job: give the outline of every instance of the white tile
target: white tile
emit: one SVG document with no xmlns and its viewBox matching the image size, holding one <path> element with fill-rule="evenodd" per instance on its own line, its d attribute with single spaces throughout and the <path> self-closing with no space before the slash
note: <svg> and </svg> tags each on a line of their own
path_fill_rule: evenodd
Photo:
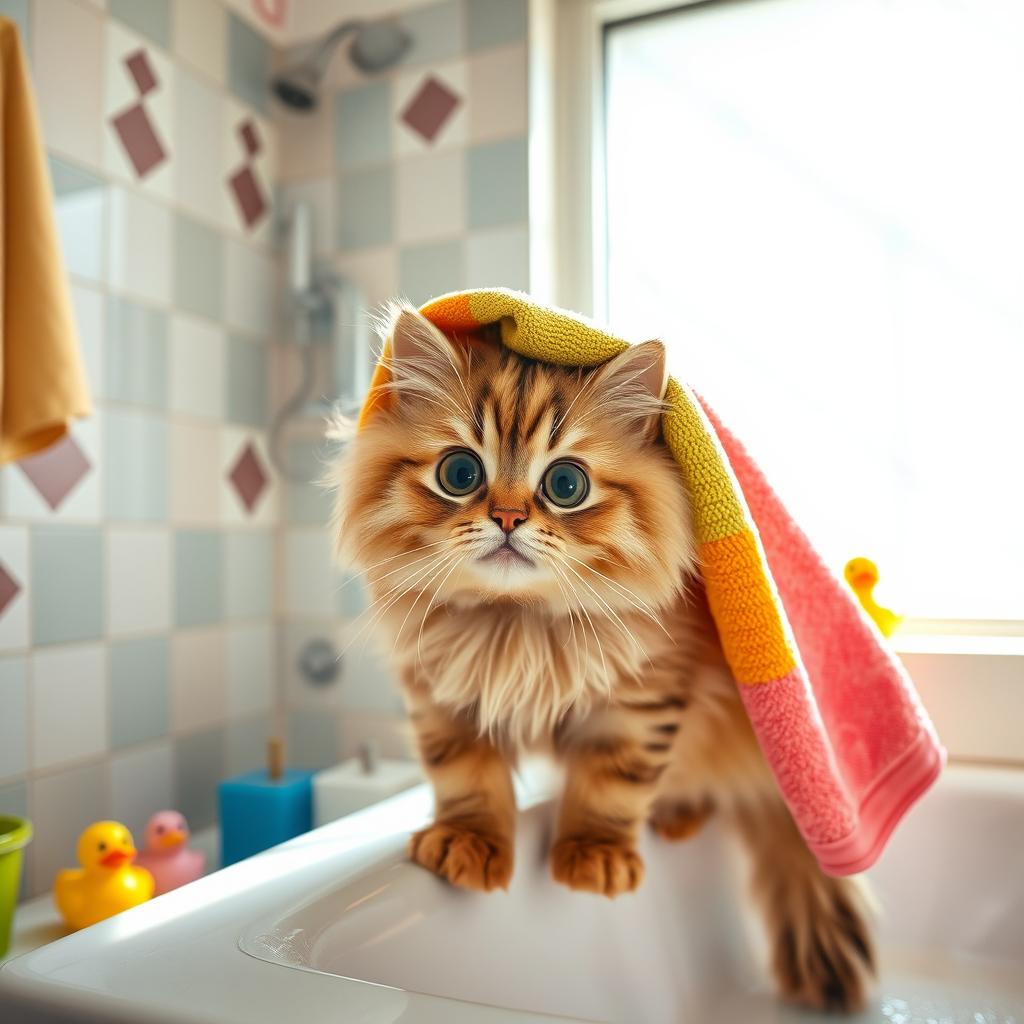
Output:
<svg viewBox="0 0 1024 1024">
<path fill-rule="evenodd" d="M 90 418 L 72 422 L 70 432 L 91 467 L 54 511 L 19 468 L 12 466 L 7 476 L 7 483 L 0 506 L 6 516 L 44 521 L 71 522 L 99 522 L 101 515 L 102 492 L 101 425 L 102 413 L 97 410 Z"/>
<path fill-rule="evenodd" d="M 28 530 L 24 527 L 0 525 L 0 564 L 20 588 L 0 616 L 0 651 L 23 649 L 28 646 L 28 583 L 29 579 L 28 562 Z M 5 467 L 4 472 L 5 491 L 15 467 Z"/>
<path fill-rule="evenodd" d="M 275 107 L 274 118 L 279 150 L 278 172 L 279 180 L 286 181 L 311 178 L 329 175 L 333 169 L 334 107 L 333 102 L 323 102 L 312 112 L 291 111 L 280 104 Z M 349 63 L 338 60 L 331 63 Z"/>
<path fill-rule="evenodd" d="M 171 564 L 169 531 L 165 529 L 125 529 L 119 527 L 108 530 L 107 553 L 108 630 L 114 636 L 140 631 L 168 629 L 171 621 Z"/>
<path fill-rule="evenodd" d="M 50 768 L 103 753 L 107 748 L 107 655 L 104 647 L 95 644 L 38 650 L 31 656 L 31 739 L 32 764 L 34 769 Z"/>
<path fill-rule="evenodd" d="M 170 392 L 169 404 L 172 411 L 198 416 L 222 419 L 224 412 L 225 341 L 223 331 L 206 321 L 177 313 L 171 317 L 170 332 Z"/>
<path fill-rule="evenodd" d="M 273 260 L 270 255 L 252 244 L 228 237 L 225 247 L 225 317 L 229 326 L 262 337 L 268 337 L 273 331 L 273 308 L 275 281 Z"/>
<path fill-rule="evenodd" d="M 112 756 L 109 767 L 112 817 L 127 826 L 139 848 L 143 842 L 143 831 L 148 821 L 157 811 L 174 807 L 174 771 L 172 749 L 170 742 L 161 742 Z"/>
<path fill-rule="evenodd" d="M 335 243 L 334 232 L 334 204 L 335 182 L 333 178 L 326 177 L 286 183 L 278 188 L 279 215 L 283 223 L 289 223 L 295 206 L 300 202 L 306 204 L 310 211 L 314 253 L 321 258 L 333 253 Z"/>
<path fill-rule="evenodd" d="M 173 732 L 180 733 L 222 723 L 225 717 L 226 703 L 225 692 L 224 631 L 219 627 L 180 630 L 171 636 L 171 719 Z"/>
<path fill-rule="evenodd" d="M 111 284 L 131 294 L 161 304 L 170 304 L 172 285 L 172 215 L 169 208 L 160 202 L 124 187 L 116 186 L 111 188 L 108 273 Z"/>
<path fill-rule="evenodd" d="M 398 263 L 397 248 L 388 246 L 375 249 L 360 250 L 356 255 L 337 257 L 334 265 L 341 274 L 355 282 L 363 292 L 368 310 L 373 310 L 384 302 L 396 297 L 398 290 Z"/>
<path fill-rule="evenodd" d="M 121 23 L 111 19 L 107 21 L 106 34 L 104 117 L 104 166 L 109 173 L 148 192 L 168 199 L 173 196 L 173 155 L 176 149 L 174 110 L 175 91 L 174 64 L 147 40 L 124 27 Z M 112 120 L 140 102 L 140 91 L 125 62 L 140 50 L 144 51 L 156 84 L 141 100 L 150 124 L 166 157 L 140 177 L 126 151 Z"/>
<path fill-rule="evenodd" d="M 220 493 L 223 486 L 221 468 L 220 431 L 217 426 L 180 421 L 173 421 L 170 432 L 170 508 L 171 520 L 175 525 L 208 526 L 216 525 L 220 518 Z"/>
<path fill-rule="evenodd" d="M 0 657 L 0 708 L 4 709 L 0 717 L 0 780 L 25 773 L 28 768 L 27 738 L 28 734 L 28 681 L 27 660 L 22 657 Z"/>
<path fill-rule="evenodd" d="M 279 519 L 280 488 L 267 445 L 266 435 L 235 427 L 228 427 L 221 430 L 221 518 L 226 525 L 272 525 Z M 250 442 L 268 481 L 263 493 L 251 511 L 246 509 L 228 477 L 245 448 Z"/>
<path fill-rule="evenodd" d="M 227 106 L 224 94 L 197 75 L 179 67 L 176 77 L 176 147 L 174 159 L 175 196 L 187 211 L 208 224 L 225 228 L 230 225 L 232 213 L 229 204 L 228 177 L 222 142 L 227 129 Z"/>
<path fill-rule="evenodd" d="M 527 226 L 522 226 L 475 233 L 468 237 L 466 247 L 466 273 L 469 286 L 475 288 L 504 287 L 526 291 L 529 286 L 529 243 Z"/>
<path fill-rule="evenodd" d="M 273 704 L 274 662 L 273 627 L 269 622 L 265 624 L 230 627 L 227 633 L 227 713 L 232 718 L 258 712 L 270 710 Z"/>
<path fill-rule="evenodd" d="M 335 592 L 339 583 L 334 568 L 334 557 L 328 531 L 324 529 L 290 529 L 286 532 L 284 553 L 285 567 L 284 609 L 288 614 L 332 616 L 335 606 Z"/>
<path fill-rule="evenodd" d="M 526 134 L 528 97 L 526 48 L 523 43 L 477 54 L 468 58 L 469 138 L 473 143 Z"/>
<path fill-rule="evenodd" d="M 46 146 L 61 153 L 76 158 L 93 167 L 99 167 L 102 162 L 101 136 L 103 93 L 103 21 L 99 14 L 72 0 L 37 0 L 33 7 L 32 41 L 33 45 L 32 76 Z"/>
<path fill-rule="evenodd" d="M 397 242 L 404 243 L 450 238 L 461 234 L 465 225 L 464 176 L 464 152 L 453 150 L 401 161 L 397 166 L 396 182 L 397 202 Z"/>
<path fill-rule="evenodd" d="M 333 646 L 340 655 L 346 642 L 336 621 L 320 618 L 316 620 L 299 620 L 285 622 L 280 632 L 284 670 L 285 701 L 288 708 L 319 708 L 324 710 L 337 709 L 342 701 L 342 680 L 348 672 L 349 658 L 355 655 L 355 645 L 343 655 L 338 676 L 328 685 L 311 683 L 303 674 L 300 667 L 304 649 L 309 642 L 325 641 Z"/>
<path fill-rule="evenodd" d="M 172 0 L 173 8 L 172 36 L 176 54 L 217 83 L 223 85 L 226 79 L 227 37 L 227 14 L 222 4 L 208 0 Z"/>
<path fill-rule="evenodd" d="M 435 152 L 464 145 L 468 138 L 468 127 L 469 119 L 467 106 L 468 78 L 465 61 L 460 59 L 441 65 L 397 76 L 393 82 L 392 103 L 393 152 L 399 157 L 426 152 Z M 428 141 L 404 122 L 401 115 L 426 81 L 433 77 L 459 98 L 459 102 L 432 140 Z"/>
<path fill-rule="evenodd" d="M 91 396 L 95 399 L 102 396 L 104 363 L 104 333 L 105 299 L 104 294 L 96 289 L 73 281 L 70 288 L 76 325 Z"/>
</svg>

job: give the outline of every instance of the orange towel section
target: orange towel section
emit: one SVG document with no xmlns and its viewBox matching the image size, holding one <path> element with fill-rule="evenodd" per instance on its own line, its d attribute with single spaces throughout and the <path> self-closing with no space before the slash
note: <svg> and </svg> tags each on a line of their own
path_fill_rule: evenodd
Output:
<svg viewBox="0 0 1024 1024">
<path fill-rule="evenodd" d="M 14 23 L 0 17 L 0 464 L 15 461 L 45 448 L 65 435 L 71 419 L 89 414 L 91 410 L 57 234 L 48 176 L 25 59 Z"/>
</svg>

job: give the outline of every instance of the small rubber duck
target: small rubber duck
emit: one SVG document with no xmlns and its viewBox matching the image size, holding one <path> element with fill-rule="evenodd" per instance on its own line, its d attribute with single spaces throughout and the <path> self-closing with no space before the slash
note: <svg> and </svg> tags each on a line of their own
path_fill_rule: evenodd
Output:
<svg viewBox="0 0 1024 1024">
<path fill-rule="evenodd" d="M 77 858 L 82 868 L 62 870 L 57 874 L 53 889 L 55 902 L 67 925 L 74 931 L 89 926 L 150 899 L 154 891 L 154 879 L 147 870 L 131 865 L 137 854 L 129 829 L 116 821 L 100 821 L 91 825 L 80 835 L 77 845 Z"/>
<path fill-rule="evenodd" d="M 890 637 L 902 621 L 902 617 L 890 610 L 876 603 L 873 597 L 873 591 L 879 579 L 878 569 L 874 562 L 864 556 L 849 560 L 845 567 L 844 574 L 846 581 L 854 592 L 865 611 L 878 627 L 883 636 Z"/>
<path fill-rule="evenodd" d="M 186 842 L 190 834 L 186 819 L 178 811 L 164 810 L 153 815 L 147 824 L 143 836 L 143 850 L 138 859 L 139 865 L 149 871 L 154 878 L 157 896 L 201 877 L 205 868 L 205 854 L 201 851 L 187 848 Z"/>
</svg>

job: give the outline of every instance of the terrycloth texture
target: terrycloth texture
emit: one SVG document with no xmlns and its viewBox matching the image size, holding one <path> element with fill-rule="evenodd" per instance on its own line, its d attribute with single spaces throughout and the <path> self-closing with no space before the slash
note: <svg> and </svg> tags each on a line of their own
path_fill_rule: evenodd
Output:
<svg viewBox="0 0 1024 1024">
<path fill-rule="evenodd" d="M 50 188 L 26 65 L 14 23 L 0 17 L 0 464 L 19 460 L 52 444 L 66 434 L 70 419 L 91 412 L 52 208 Z"/>
<path fill-rule="evenodd" d="M 683 476 L 692 501 L 701 572 L 724 650 L 760 743 L 794 819 L 824 871 L 838 876 L 864 870 L 874 862 L 899 819 L 938 776 L 946 756 L 906 674 L 851 594 L 826 567 L 739 442 L 688 388 L 669 378 L 662 432 Z M 520 293 L 492 290 L 448 294 L 423 306 L 422 313 L 449 335 L 471 332 L 483 325 L 500 321 L 503 344 L 527 357 L 570 367 L 602 363 L 628 345 L 575 314 L 541 307 Z M 388 396 L 376 386 L 387 382 L 389 372 L 383 362 L 377 368 L 360 421 L 361 425 Z"/>
</svg>

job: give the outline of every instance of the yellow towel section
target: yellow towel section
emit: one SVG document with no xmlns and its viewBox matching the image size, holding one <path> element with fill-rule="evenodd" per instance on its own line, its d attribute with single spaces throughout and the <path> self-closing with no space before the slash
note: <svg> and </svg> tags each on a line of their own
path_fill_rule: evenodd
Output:
<svg viewBox="0 0 1024 1024">
<path fill-rule="evenodd" d="M 28 74 L 16 27 L 10 20 L 0 17 L 0 464 L 16 461 L 43 449 L 66 435 L 70 419 L 90 414 L 91 409 L 53 213 L 50 187 Z"/>
</svg>

